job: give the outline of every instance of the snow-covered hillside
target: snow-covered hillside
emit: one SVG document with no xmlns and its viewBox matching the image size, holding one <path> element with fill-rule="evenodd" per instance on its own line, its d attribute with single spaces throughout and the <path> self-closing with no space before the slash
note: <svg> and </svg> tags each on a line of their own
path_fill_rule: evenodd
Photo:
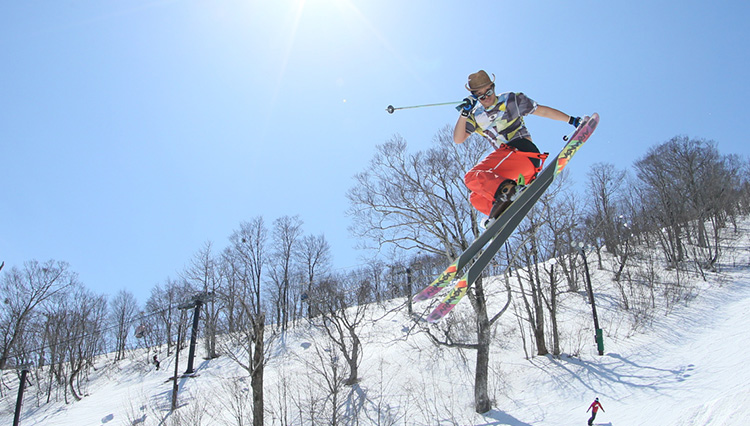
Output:
<svg viewBox="0 0 750 426">
<path fill-rule="evenodd" d="M 604 330 L 605 356 L 598 356 L 593 338 L 590 309 L 583 294 L 566 294 L 561 301 L 561 324 L 564 341 L 563 356 L 526 357 L 518 331 L 518 322 L 511 312 L 504 316 L 494 338 L 490 384 L 494 410 L 481 416 L 473 412 L 474 352 L 435 347 L 426 336 L 416 330 L 400 300 L 369 309 L 374 321 L 361 330 L 365 344 L 359 384 L 343 388 L 337 396 L 340 408 L 339 424 L 380 425 L 586 425 L 587 407 L 598 396 L 606 412 L 599 412 L 595 425 L 737 425 L 750 423 L 750 397 L 746 391 L 750 373 L 746 368 L 750 336 L 750 247 L 746 238 L 750 223 L 743 223 L 745 236 L 727 249 L 720 272 L 707 275 L 707 282 L 692 277 L 697 296 L 689 304 L 681 303 L 671 309 L 659 308 L 654 323 L 634 333 L 628 316 L 616 310 L 612 273 L 592 268 L 601 325 Z M 226 356 L 211 360 L 196 359 L 198 377 L 180 379 L 179 410 L 168 416 L 172 385 L 173 357 L 163 359 L 161 371 L 154 371 L 145 352 L 134 352 L 128 360 L 115 364 L 103 358 L 81 402 L 38 406 L 33 396 L 26 396 L 21 425 L 215 425 L 250 424 L 249 377 Z M 318 331 L 302 325 L 278 339 L 266 375 L 266 425 L 331 424 L 332 414 L 326 376 L 333 373 L 332 365 L 344 366 Z M 12 423 L 17 384 L 12 374 L 6 372 L 0 419 L 1 424 Z M 494 303 L 504 303 L 500 282 L 487 285 L 488 292 L 495 292 Z M 462 316 L 471 308 L 466 300 L 451 315 Z M 244 411 L 243 423 L 237 420 Z"/>
</svg>

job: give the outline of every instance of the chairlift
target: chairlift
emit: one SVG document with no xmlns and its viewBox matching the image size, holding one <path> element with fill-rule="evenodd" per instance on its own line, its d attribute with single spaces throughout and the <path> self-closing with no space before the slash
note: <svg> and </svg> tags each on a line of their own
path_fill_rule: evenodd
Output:
<svg viewBox="0 0 750 426">
<path fill-rule="evenodd" d="M 146 326 L 144 325 L 139 325 L 135 330 L 135 337 L 139 339 L 143 338 L 147 330 Z"/>
</svg>

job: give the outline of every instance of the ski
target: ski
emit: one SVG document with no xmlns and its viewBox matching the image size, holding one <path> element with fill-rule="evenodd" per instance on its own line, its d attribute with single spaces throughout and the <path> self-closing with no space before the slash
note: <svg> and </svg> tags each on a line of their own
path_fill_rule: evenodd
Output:
<svg viewBox="0 0 750 426">
<path fill-rule="evenodd" d="M 589 137 L 597 127 L 599 120 L 598 114 L 594 113 L 591 117 L 587 117 L 569 139 L 566 145 L 550 165 L 546 167 L 538 177 L 529 185 L 500 217 L 485 230 L 448 268 L 431 284 L 418 294 L 415 300 L 424 300 L 435 295 L 443 288 L 453 281 L 460 270 L 476 257 L 475 261 L 444 299 L 427 318 L 427 322 L 436 322 L 448 314 L 465 295 L 495 255 L 540 198 L 551 185 L 557 175 L 562 172 L 572 157 Z M 486 244 L 487 246 L 481 254 L 477 255 Z"/>
<path fill-rule="evenodd" d="M 536 191 L 539 186 L 534 184 L 540 180 L 541 174 L 518 197 L 501 215 L 498 219 L 493 222 L 457 257 L 455 261 L 430 284 L 413 297 L 416 302 L 430 299 L 455 280 L 458 273 L 475 258 L 482 249 L 491 240 L 504 228 L 505 222 L 500 218 L 509 217 L 515 215 L 520 208 L 522 203 L 516 202 L 522 199 L 523 194 Z"/>
<path fill-rule="evenodd" d="M 455 261 L 428 286 L 414 296 L 414 301 L 420 301 L 430 299 L 439 293 L 441 289 L 447 286 L 456 279 L 457 274 L 476 257 L 478 253 L 483 249 L 492 238 L 500 232 L 505 225 L 505 218 L 513 216 L 517 213 L 521 206 L 518 202 L 522 197 L 519 195 L 518 199 L 512 203 L 506 211 L 502 214 L 500 218 L 492 223 L 470 244 L 468 248 L 461 253 Z M 583 123 L 573 134 L 560 154 L 556 163 L 562 163 L 563 168 L 567 161 L 575 152 L 570 153 L 566 156 L 562 154 L 572 145 L 571 142 L 576 138 L 579 131 L 583 129 Z M 523 193 L 529 193 L 527 197 L 531 196 L 530 192 L 535 192 L 540 186 L 544 186 L 540 182 L 545 174 L 544 170 L 529 186 Z M 563 169 L 559 167 L 556 173 L 560 172 Z M 558 160 L 563 157 L 562 161 Z"/>
<path fill-rule="evenodd" d="M 522 209 L 518 210 L 516 214 L 509 218 L 506 225 L 479 256 L 463 276 L 457 282 L 445 298 L 433 311 L 426 319 L 429 322 L 435 322 L 441 319 L 449 313 L 467 293 L 470 287 L 513 232 L 550 185 L 551 181 L 527 200 Z"/>
</svg>

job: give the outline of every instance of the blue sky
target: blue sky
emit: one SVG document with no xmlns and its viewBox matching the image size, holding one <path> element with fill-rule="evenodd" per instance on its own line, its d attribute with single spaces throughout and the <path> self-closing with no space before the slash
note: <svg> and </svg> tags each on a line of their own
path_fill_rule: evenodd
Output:
<svg viewBox="0 0 750 426">
<path fill-rule="evenodd" d="M 127 288 L 144 302 L 152 286 L 178 274 L 207 240 L 220 250 L 241 222 L 262 214 L 268 223 L 283 215 L 300 215 L 306 234 L 324 234 L 332 246 L 335 267 L 348 268 L 361 263 L 348 232 L 346 192 L 353 184 L 352 176 L 367 167 L 375 146 L 400 133 L 414 150 L 428 148 L 437 129 L 456 122 L 457 112 L 450 106 L 386 112 L 384 107 L 462 100 L 467 75 L 481 68 L 495 74 L 499 91 L 521 91 L 538 102 L 577 116 L 599 111 L 602 125 L 571 166 L 574 179 L 582 184 L 587 168 L 597 162 L 609 162 L 626 169 L 652 146 L 679 135 L 716 140 L 722 153 L 750 154 L 746 136 L 748 85 L 750 1 L 645 1 L 483 1 L 471 2 L 382 0 L 176 1 L 12 1 L 0 3 L 0 260 L 17 267 L 28 260 L 66 260 L 88 288 L 108 294 Z M 526 121 L 540 149 L 555 152 L 569 125 L 532 116 Z"/>
</svg>

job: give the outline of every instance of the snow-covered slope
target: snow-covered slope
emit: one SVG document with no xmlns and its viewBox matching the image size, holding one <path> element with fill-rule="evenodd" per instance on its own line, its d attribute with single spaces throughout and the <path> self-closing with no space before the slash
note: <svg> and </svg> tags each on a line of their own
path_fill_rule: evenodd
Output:
<svg viewBox="0 0 750 426">
<path fill-rule="evenodd" d="M 361 330 L 365 344 L 359 384 L 341 389 L 337 397 L 342 407 L 338 421 L 345 424 L 357 414 L 359 425 L 556 425 L 584 425 L 588 418 L 587 407 L 598 396 L 606 411 L 599 413 L 595 425 L 750 425 L 750 397 L 746 391 L 749 378 L 747 348 L 750 343 L 750 255 L 746 241 L 735 241 L 731 264 L 705 281 L 694 281 L 699 294 L 688 304 L 679 304 L 667 314 L 663 307 L 651 325 L 634 333 L 625 315 L 616 310 L 610 272 L 593 270 L 600 318 L 605 334 L 605 356 L 598 356 L 592 335 L 590 310 L 581 294 L 566 294 L 561 302 L 561 325 L 564 338 L 563 357 L 526 357 L 513 313 L 506 314 L 495 335 L 491 364 L 490 392 L 495 409 L 483 415 L 473 413 L 474 352 L 435 347 L 425 335 L 416 331 L 400 301 L 371 308 L 368 315 L 378 319 Z M 33 389 L 28 389 L 21 424 L 71 426 L 87 425 L 164 424 L 207 425 L 238 424 L 237 413 L 244 410 L 246 425 L 250 414 L 249 377 L 227 356 L 208 361 L 197 359 L 198 377 L 180 379 L 179 410 L 168 416 L 172 385 L 168 379 L 174 367 L 172 357 L 162 360 L 162 371 L 154 371 L 145 352 L 134 352 L 129 359 L 115 365 L 103 358 L 82 402 L 36 406 Z M 312 424 L 331 423 L 331 402 L 323 371 L 331 372 L 331 362 L 341 364 L 320 333 L 302 325 L 278 339 L 266 373 L 266 424 Z M 17 381 L 6 372 L 0 423 L 11 425 Z M 488 287 L 496 304 L 504 303 L 504 293 L 499 283 Z M 471 308 L 466 300 L 451 315 L 461 316 Z"/>
</svg>

